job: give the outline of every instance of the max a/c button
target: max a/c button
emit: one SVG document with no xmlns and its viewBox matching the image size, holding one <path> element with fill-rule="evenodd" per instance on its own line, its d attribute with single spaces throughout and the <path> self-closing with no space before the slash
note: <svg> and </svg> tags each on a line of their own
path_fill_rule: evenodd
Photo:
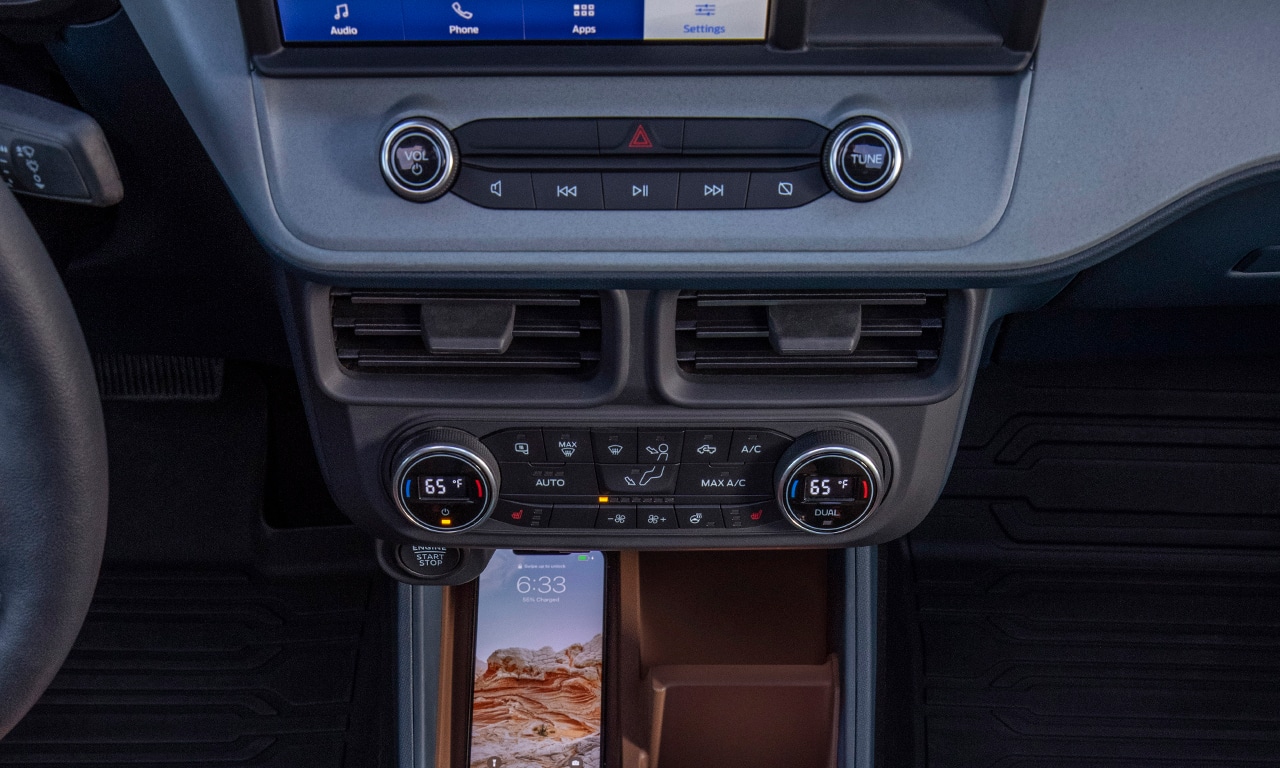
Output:
<svg viewBox="0 0 1280 768">
<path fill-rule="evenodd" d="M 535 209 L 535 202 L 531 174 L 526 172 L 498 172 L 481 170 L 470 168 L 462 168 L 453 188 L 453 192 L 468 202 L 487 208 L 500 209 Z"/>
</svg>

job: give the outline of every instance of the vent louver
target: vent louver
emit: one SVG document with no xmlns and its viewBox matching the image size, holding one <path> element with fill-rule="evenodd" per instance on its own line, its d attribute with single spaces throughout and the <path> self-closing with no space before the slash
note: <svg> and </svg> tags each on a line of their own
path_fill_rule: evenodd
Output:
<svg viewBox="0 0 1280 768">
<path fill-rule="evenodd" d="M 678 297 L 676 320 L 676 350 L 679 367 L 686 373 L 704 375 L 776 375 L 815 376 L 928 375 L 936 366 L 940 354 L 947 296 L 944 291 L 896 291 L 851 290 L 843 291 L 682 291 Z M 846 354 L 818 352 L 784 354 L 776 336 L 781 307 L 792 313 L 807 306 L 817 310 L 818 318 L 827 312 L 861 313 L 851 325 L 857 328 L 852 351 Z M 771 313 L 775 314 L 774 338 L 771 338 Z"/>
<path fill-rule="evenodd" d="M 577 291 L 374 290 L 335 288 L 331 293 L 332 324 L 338 359 L 344 368 L 365 373 L 498 376 L 553 375 L 583 379 L 590 377 L 601 363 L 602 301 L 597 292 Z M 465 325 L 469 305 L 479 315 L 502 303 L 515 305 L 509 341 L 500 351 L 476 352 L 430 352 L 424 335 L 423 306 L 431 304 L 444 305 Z"/>
</svg>

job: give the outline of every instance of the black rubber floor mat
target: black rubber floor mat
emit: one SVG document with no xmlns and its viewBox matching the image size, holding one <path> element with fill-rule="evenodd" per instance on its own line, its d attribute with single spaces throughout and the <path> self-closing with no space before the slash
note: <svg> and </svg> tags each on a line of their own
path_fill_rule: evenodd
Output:
<svg viewBox="0 0 1280 768">
<path fill-rule="evenodd" d="M 997 367 L 981 377 L 952 478 L 938 507 L 907 540 L 882 548 L 889 580 L 885 640 L 899 650 L 888 655 L 887 684 L 913 689 L 907 704 L 886 702 L 880 733 L 915 725 L 905 748 L 885 740 L 898 765 L 1063 768 L 1152 768 L 1280 765 L 1280 376 L 1276 364 L 1216 365 L 1200 363 L 1169 368 L 1063 370 Z"/>
<path fill-rule="evenodd" d="M 358 576 L 270 579 L 225 571 L 188 573 L 168 570 L 107 573 L 102 579 L 85 628 L 62 671 L 38 705 L 0 745 L 0 766 L 266 766 L 296 768 L 343 768 L 380 765 L 392 765 L 393 744 L 382 744 L 376 719 L 387 713 L 378 706 L 386 687 L 363 684 L 379 679 L 378 617 L 393 610 L 385 598 L 386 583 L 381 578 Z"/>
</svg>

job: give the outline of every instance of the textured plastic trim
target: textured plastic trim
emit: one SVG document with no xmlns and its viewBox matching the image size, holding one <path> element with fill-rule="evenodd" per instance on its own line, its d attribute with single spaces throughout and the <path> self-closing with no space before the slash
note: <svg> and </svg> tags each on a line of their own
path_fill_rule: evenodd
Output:
<svg viewBox="0 0 1280 768">
<path fill-rule="evenodd" d="M 651 299 L 650 369 L 656 389 L 670 402 L 687 407 L 726 405 L 763 406 L 793 405 L 809 407 L 881 401 L 915 405 L 941 401 L 955 393 L 969 370 L 975 342 L 984 330 L 979 319 L 985 314 L 987 293 L 980 291 L 954 291 L 949 294 L 940 358 L 936 369 L 926 377 L 792 376 L 765 375 L 721 376 L 699 376 L 682 372 L 677 364 L 675 334 L 678 291 L 655 291 Z"/>
<path fill-rule="evenodd" d="M 626 295 L 620 291 L 602 291 L 601 296 L 603 327 L 601 335 L 601 361 L 595 375 L 584 381 L 566 381 L 563 377 L 531 376 L 515 385 L 509 377 L 494 377 L 484 380 L 457 376 L 355 373 L 342 368 L 335 351 L 330 306 L 330 289 L 325 286 L 289 280 L 296 321 L 303 330 L 302 342 L 315 367 L 315 374 L 325 394 L 337 401 L 354 404 L 365 403 L 467 406 L 472 407 L 525 405 L 545 407 L 566 406 L 586 407 L 613 400 L 621 390 L 628 373 L 630 327 Z"/>
</svg>

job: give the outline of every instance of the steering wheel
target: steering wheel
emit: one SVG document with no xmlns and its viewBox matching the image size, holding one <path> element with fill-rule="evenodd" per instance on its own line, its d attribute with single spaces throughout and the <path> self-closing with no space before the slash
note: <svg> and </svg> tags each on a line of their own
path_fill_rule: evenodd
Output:
<svg viewBox="0 0 1280 768">
<path fill-rule="evenodd" d="M 107 452 L 102 413 L 91 359 L 69 298 L 41 241 L 9 189 L 0 183 L 0 739 L 6 735 L 38 699 L 62 665 L 85 619 L 99 572 L 107 521 Z"/>
</svg>

